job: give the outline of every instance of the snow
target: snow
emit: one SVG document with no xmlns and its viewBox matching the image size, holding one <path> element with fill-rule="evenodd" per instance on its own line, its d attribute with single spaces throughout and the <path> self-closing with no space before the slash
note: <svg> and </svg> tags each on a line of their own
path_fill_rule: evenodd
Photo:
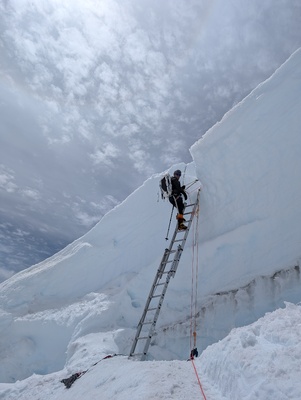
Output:
<svg viewBox="0 0 301 400">
<path fill-rule="evenodd" d="M 200 204 L 199 223 L 191 230 L 175 278 L 171 280 L 158 321 L 156 334 L 152 340 L 147 361 L 143 362 L 128 358 L 130 347 L 152 282 L 166 245 L 165 237 L 171 210 L 170 203 L 159 201 L 158 185 L 161 174 L 153 175 L 122 203 L 106 214 L 92 230 L 49 259 L 11 277 L 0 285 L 0 379 L 0 399 L 36 400 L 45 399 L 170 399 L 203 398 L 191 360 L 187 361 L 191 348 L 191 330 L 196 322 L 197 344 L 200 355 L 194 362 L 207 399 L 223 400 L 227 399 L 296 400 L 301 398 L 300 370 L 301 348 L 299 336 L 301 317 L 300 260 L 301 256 L 300 203 L 301 197 L 300 172 L 300 117 L 301 50 L 299 50 L 268 80 L 262 84 L 232 110 L 199 141 L 190 149 L 195 162 L 188 164 L 176 164 L 168 171 L 183 170 L 183 181 L 186 185 L 197 177 L 201 181 L 189 189 L 189 201 L 193 203 L 200 183 L 202 188 Z M 89 370 L 67 390 L 60 381 L 76 372 Z M 194 315 L 191 292 L 196 278 L 197 311 Z M 194 263 L 196 252 L 199 263 L 197 271 Z M 193 240 L 199 238 L 196 249 Z M 109 354 L 117 356 L 104 359 Z M 172 230 L 176 226 L 172 218 Z"/>
<path fill-rule="evenodd" d="M 285 309 L 281 309 L 269 314 L 247 327 L 234 329 L 229 336 L 216 344 L 209 347 L 194 361 L 206 398 L 220 400 L 231 399 L 235 400 L 244 399 L 248 400 L 257 399 L 299 399 L 301 392 L 300 378 L 301 368 L 301 346 L 300 341 L 301 307 L 288 303 Z M 75 400 L 100 398 L 104 400 L 118 399 L 172 399 L 203 398 L 191 361 L 133 361 L 124 356 L 117 356 L 107 359 L 101 359 L 101 355 L 113 354 L 117 348 L 111 335 L 88 335 L 85 346 L 78 345 L 77 365 L 43 376 L 35 374 L 24 380 L 12 384 L 0 383 L 0 399 L 11 400 L 48 399 Z M 87 372 L 72 384 L 71 389 L 67 389 L 60 381 L 78 371 L 85 371 L 87 367 Z M 87 351 L 85 347 L 90 344 L 99 357 L 96 361 L 91 357 L 88 367 L 82 359 Z"/>
<path fill-rule="evenodd" d="M 301 307 L 293 304 L 287 304 L 285 309 L 281 309 L 269 314 L 247 327 L 234 329 L 228 337 L 213 346 L 209 347 L 202 355 L 200 360 L 200 373 L 208 377 L 213 384 L 218 377 L 218 384 L 223 390 L 223 395 L 230 399 L 294 399 L 299 399 L 301 394 L 301 387 L 298 381 L 301 373 L 301 350 L 300 335 Z"/>
</svg>

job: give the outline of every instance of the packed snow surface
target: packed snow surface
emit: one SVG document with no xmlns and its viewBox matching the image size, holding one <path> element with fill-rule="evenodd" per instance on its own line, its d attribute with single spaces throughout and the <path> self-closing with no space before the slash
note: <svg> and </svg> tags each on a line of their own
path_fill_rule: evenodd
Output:
<svg viewBox="0 0 301 400">
<path fill-rule="evenodd" d="M 300 339 L 301 317 L 301 307 L 288 303 L 286 307 L 269 314 L 249 326 L 235 329 L 223 340 L 207 348 L 200 357 L 194 360 L 196 373 L 191 361 L 133 361 L 124 356 L 116 356 L 105 360 L 100 357 L 118 349 L 111 334 L 90 334 L 85 339 L 86 344 L 78 342 L 78 352 L 72 364 L 60 371 L 43 376 L 34 374 L 23 381 L 18 381 L 14 384 L 0 384 L 0 399 L 7 400 L 80 400 L 84 399 L 91 400 L 98 398 L 104 400 L 161 400 L 171 399 L 184 400 L 189 399 L 230 400 L 267 400 L 300 399 L 301 393 L 301 346 Z M 75 381 L 68 390 L 61 381 L 77 372 L 87 371 L 87 372 Z M 90 344 L 99 358 L 95 358 L 95 354 L 85 359 L 86 348 Z"/>
<path fill-rule="evenodd" d="M 170 168 L 183 170 L 182 181 L 187 185 L 197 177 L 200 182 L 188 188 L 189 202 L 194 202 L 198 187 L 202 186 L 199 216 L 191 231 L 176 275 L 170 284 L 151 345 L 147 362 L 135 361 L 127 357 L 149 290 L 166 245 L 165 238 L 171 210 L 170 203 L 158 201 L 159 175 L 152 176 L 121 204 L 104 216 L 92 230 L 49 259 L 10 278 L 0 285 L 0 379 L 0 399 L 123 399 L 165 399 L 203 398 L 191 360 L 187 361 L 191 349 L 190 336 L 192 324 L 196 322 L 197 344 L 202 355 L 194 361 L 207 399 L 248 399 L 277 400 L 301 398 L 300 368 L 301 354 L 299 334 L 301 326 L 300 300 L 301 214 L 300 156 L 301 100 L 300 96 L 301 70 L 301 53 L 300 49 L 267 81 L 262 84 L 190 149 L 195 161 L 188 165 L 178 164 Z M 67 390 L 60 381 L 76 372 L 89 370 Z M 197 313 L 192 313 L 192 285 L 195 291 L 197 278 Z M 118 354 L 114 358 L 102 359 L 109 354 Z M 198 258 L 197 275 L 193 262 Z M 176 225 L 172 218 L 172 231 Z"/>
</svg>

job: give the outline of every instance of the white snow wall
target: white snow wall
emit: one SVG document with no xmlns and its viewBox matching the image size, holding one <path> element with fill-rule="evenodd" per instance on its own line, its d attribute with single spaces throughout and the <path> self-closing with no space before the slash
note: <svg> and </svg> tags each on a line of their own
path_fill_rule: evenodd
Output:
<svg viewBox="0 0 301 400">
<path fill-rule="evenodd" d="M 266 81 L 260 85 L 240 103 L 224 116 L 221 122 L 212 127 L 190 150 L 196 165 L 197 175 L 203 185 L 201 196 L 200 231 L 201 244 L 200 255 L 201 280 L 200 285 L 201 306 L 200 321 L 203 335 L 207 337 L 203 344 L 212 342 L 225 336 L 231 327 L 254 321 L 266 312 L 281 306 L 285 300 L 297 302 L 301 300 L 300 278 L 299 269 L 301 254 L 301 82 L 301 50 L 299 49 Z M 222 292 L 222 296 L 213 294 Z"/>
<path fill-rule="evenodd" d="M 206 133 L 204 137 L 193 145 L 190 150 L 195 161 L 197 174 L 202 183 L 200 232 L 202 247 L 201 252 L 205 257 L 201 257 L 202 275 L 204 280 L 214 272 L 222 279 L 212 279 L 203 286 L 204 294 L 228 290 L 247 284 L 255 277 L 264 274 L 273 274 L 277 271 L 295 264 L 301 255 L 301 70 L 301 48 L 271 77 L 260 85 L 240 103 L 225 115 L 223 119 Z"/>
</svg>

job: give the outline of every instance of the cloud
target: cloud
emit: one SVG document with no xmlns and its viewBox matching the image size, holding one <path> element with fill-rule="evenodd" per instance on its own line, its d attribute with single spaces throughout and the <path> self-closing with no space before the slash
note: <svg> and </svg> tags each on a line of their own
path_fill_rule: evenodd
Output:
<svg viewBox="0 0 301 400">
<path fill-rule="evenodd" d="M 145 171 L 148 167 L 148 153 L 145 151 L 139 148 L 139 145 L 135 151 L 135 147 L 131 152 L 129 157 L 133 160 L 135 169 L 136 169 L 141 172 Z"/>
<path fill-rule="evenodd" d="M 114 159 L 116 159 L 120 153 L 120 151 L 116 146 L 111 143 L 103 144 L 102 149 L 100 149 L 96 150 L 94 154 L 91 155 L 94 165 L 100 164 L 104 164 L 106 166 L 112 166 Z"/>
<path fill-rule="evenodd" d="M 90 227 L 99 221 L 100 217 L 98 216 L 92 216 L 86 212 L 80 211 L 75 212 L 75 218 L 77 218 L 80 222 L 80 224 L 84 226 L 89 228 Z"/>
<path fill-rule="evenodd" d="M 36 201 L 40 199 L 41 198 L 41 194 L 36 190 L 28 188 L 24 189 L 23 189 L 20 191 L 22 195 L 27 197 L 31 200 L 35 200 Z"/>
<path fill-rule="evenodd" d="M 0 3 L 1 63 L 0 76 L 0 160 L 1 219 L 31 234 L 15 244 L 12 229 L 3 230 L 11 247 L 11 261 L 0 252 L 0 266 L 10 262 L 17 269 L 27 266 L 81 235 L 109 210 L 128 195 L 152 173 L 164 170 L 175 162 L 191 162 L 189 147 L 228 110 L 275 70 L 301 43 L 301 7 L 299 2 L 285 2 L 281 0 L 255 0 L 244 5 L 240 1 L 176 0 L 172 1 L 148 0 L 81 0 L 75 1 L 44 0 L 11 0 Z M 120 175 L 123 170 L 127 171 L 127 180 Z M 40 232 L 45 232 L 43 239 L 39 239 Z"/>
<path fill-rule="evenodd" d="M 17 186 L 14 182 L 13 170 L 6 168 L 2 163 L 0 166 L 0 189 L 4 190 L 9 193 L 15 192 L 17 190 Z"/>
</svg>

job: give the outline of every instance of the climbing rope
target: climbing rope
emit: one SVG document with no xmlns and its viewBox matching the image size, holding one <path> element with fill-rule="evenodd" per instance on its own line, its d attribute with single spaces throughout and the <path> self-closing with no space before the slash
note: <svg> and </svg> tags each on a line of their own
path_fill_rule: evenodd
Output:
<svg viewBox="0 0 301 400">
<path fill-rule="evenodd" d="M 190 322 L 191 320 L 190 329 L 190 342 L 191 356 L 197 356 L 198 354 L 196 344 L 196 339 L 197 317 L 197 308 L 198 286 L 198 275 L 199 253 L 199 248 L 198 244 L 199 240 L 199 204 L 196 210 L 196 214 L 193 221 L 193 228 L 194 236 L 193 234 L 192 257 L 191 292 L 191 311 Z"/>
<path fill-rule="evenodd" d="M 203 389 L 199 376 L 196 368 L 195 365 L 193 358 L 192 357 L 191 361 L 196 375 L 198 383 L 200 387 L 200 389 L 202 393 L 204 400 L 207 400 L 206 396 Z"/>
<path fill-rule="evenodd" d="M 199 254 L 199 203 L 194 217 L 193 224 L 193 228 L 194 236 L 193 234 L 192 257 L 192 268 L 191 295 L 191 315 L 190 322 L 191 320 L 190 329 L 190 359 L 192 363 L 204 400 L 207 400 L 206 396 L 203 389 L 196 367 L 195 368 L 194 358 L 198 356 L 198 352 L 196 344 L 197 330 L 197 315 L 198 311 L 197 307 L 198 287 L 198 276 Z"/>
</svg>

